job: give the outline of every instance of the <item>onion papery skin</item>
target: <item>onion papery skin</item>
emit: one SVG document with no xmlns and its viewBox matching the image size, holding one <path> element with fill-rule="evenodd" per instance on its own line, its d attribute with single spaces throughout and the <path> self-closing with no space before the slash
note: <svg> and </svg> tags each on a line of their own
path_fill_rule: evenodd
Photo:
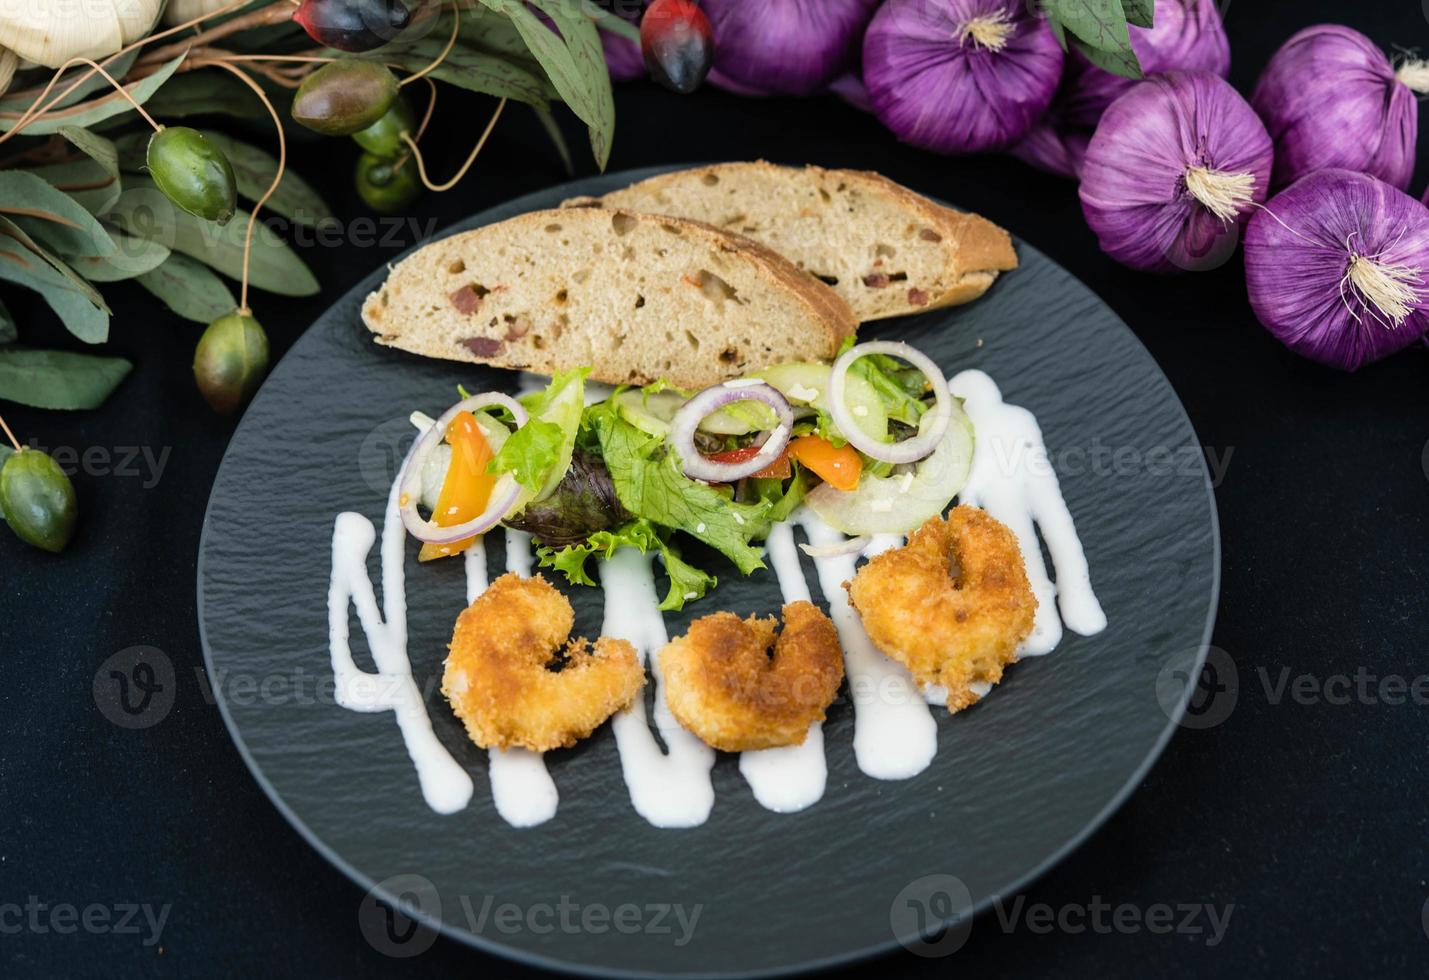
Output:
<svg viewBox="0 0 1429 980">
<path fill-rule="evenodd" d="M 1022 139 L 1047 108 L 1058 86 L 1065 56 L 1043 17 L 1021 0 L 889 0 L 876 13 L 864 38 L 863 77 L 875 113 L 902 141 L 940 153 L 967 153 L 1004 149 Z M 993 50 L 963 36 L 969 22 L 990 19 L 1006 21 L 1009 30 L 1001 50 Z"/>
<path fill-rule="evenodd" d="M 822 92 L 834 78 L 846 71 L 854 59 L 860 38 L 878 4 L 878 0 L 703 0 L 701 5 L 713 25 L 715 40 L 714 68 L 718 79 L 732 89 L 769 94 L 804 96 Z"/>
<path fill-rule="evenodd" d="M 1250 99 L 1275 141 L 1276 159 L 1273 181 L 1280 188 L 1317 169 L 1339 168 L 1368 173 L 1402 190 L 1408 186 L 1413 172 L 1418 124 L 1418 107 L 1414 92 L 1398 79 L 1385 53 L 1362 33 L 1340 25 L 1318 25 L 1296 33 L 1271 57 Z"/>
<path fill-rule="evenodd" d="M 1048 112 L 1012 151 L 1020 160 L 1066 177 L 1078 177 L 1088 143 L 1105 109 L 1137 82 L 1108 72 L 1094 65 L 1075 50 L 1068 56 L 1064 78 Z M 1228 77 L 1231 61 L 1229 43 L 1215 0 L 1156 0 L 1153 28 L 1130 27 L 1130 41 L 1145 76 L 1178 70 L 1210 72 L 1223 78 Z"/>
<path fill-rule="evenodd" d="M 1256 114 L 1228 82 L 1207 72 L 1172 72 L 1145 79 L 1120 96 L 1104 114 L 1087 150 L 1079 193 L 1086 218 L 1106 254 L 1132 268 L 1156 272 L 1195 271 L 1221 264 L 1233 253 L 1240 229 L 1268 192 L 1273 154 L 1271 139 Z M 1192 196 L 1185 182 L 1190 168 L 1203 168 L 1229 174 L 1249 174 L 1253 179 L 1249 200 L 1233 221 L 1223 221 Z"/>
<path fill-rule="evenodd" d="M 1429 281 L 1429 209 L 1405 193 L 1371 176 L 1335 168 L 1310 174 L 1275 196 L 1251 221 L 1245 235 L 1245 270 L 1250 303 L 1261 323 L 1286 346 L 1311 360 L 1351 372 L 1408 346 L 1429 332 L 1429 298 L 1413 309 L 1401 325 L 1394 327 L 1349 286 L 1342 289 L 1351 255 L 1349 242 L 1360 255 L 1375 255 L 1380 263 L 1417 268 Z M 1421 295 L 1429 296 L 1429 287 L 1420 285 Z"/>
</svg>

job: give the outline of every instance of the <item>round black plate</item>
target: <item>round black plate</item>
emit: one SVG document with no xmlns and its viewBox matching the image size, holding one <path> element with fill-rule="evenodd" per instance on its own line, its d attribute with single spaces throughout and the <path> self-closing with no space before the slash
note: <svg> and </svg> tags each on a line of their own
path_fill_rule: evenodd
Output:
<svg viewBox="0 0 1429 980">
<path fill-rule="evenodd" d="M 456 386 L 514 389 L 510 373 L 418 358 L 376 347 L 359 321 L 359 304 L 387 272 L 380 268 L 323 316 L 273 371 L 233 439 L 212 491 L 201 546 L 197 591 L 205 655 L 226 721 L 253 774 L 292 824 L 340 869 L 384 899 L 401 893 L 420 918 L 463 941 L 521 960 L 574 971 L 666 975 L 761 973 L 826 965 L 917 941 L 917 929 L 1012 893 L 1057 861 L 1107 817 L 1144 775 L 1169 737 L 1203 657 L 1217 598 L 1219 555 L 1214 503 L 1195 433 L 1165 377 L 1131 333 L 1096 296 L 1041 254 L 1019 243 L 1022 266 L 972 306 L 866 327 L 863 336 L 907 339 L 949 371 L 981 367 L 1000 383 L 1006 399 L 1037 414 L 1111 625 L 1092 639 L 1069 635 L 1051 656 L 1021 663 L 980 707 L 939 720 L 939 753 L 928 771 L 906 782 L 879 782 L 858 772 L 852 751 L 853 711 L 845 698 L 831 708 L 826 729 L 829 778 L 825 800 L 801 814 L 775 815 L 756 804 L 729 755 L 713 771 L 718 801 L 709 822 L 694 830 L 654 830 L 630 806 L 609 727 L 580 746 L 548 757 L 562 799 L 557 817 L 534 830 L 513 830 L 493 811 L 483 752 L 470 745 L 434 685 L 464 593 L 461 563 L 407 564 L 411 658 L 438 735 L 472 774 L 478 789 L 468 810 L 439 817 L 424 804 L 392 714 L 356 714 L 332 703 L 325 608 L 333 518 L 342 510 L 362 511 L 380 527 L 386 488 L 412 433 L 404 419 L 416 407 L 435 415 L 456 399 Z M 742 580 L 726 566 L 713 596 L 666 620 L 673 636 L 693 617 L 720 609 L 772 611 L 780 599 L 770 571 Z M 467 220 L 453 231 L 490 223 L 579 194 L 601 194 L 649 173 L 607 175 L 530 195 Z M 424 940 L 363 921 L 370 941 L 395 953 L 417 952 Z M 600 628 L 601 593 L 573 591 L 580 631 Z M 371 668 L 355 623 L 354 651 Z M 503 549 L 493 540 L 491 566 L 499 572 Z"/>
</svg>

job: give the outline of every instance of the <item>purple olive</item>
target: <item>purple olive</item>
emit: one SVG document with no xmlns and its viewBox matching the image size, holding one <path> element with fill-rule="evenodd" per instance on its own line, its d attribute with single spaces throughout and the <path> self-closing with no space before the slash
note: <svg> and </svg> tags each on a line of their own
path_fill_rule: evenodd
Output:
<svg viewBox="0 0 1429 980">
<path fill-rule="evenodd" d="M 652 77 L 661 84 L 681 94 L 687 94 L 699 88 L 712 66 L 714 47 L 712 26 L 704 12 L 690 0 L 656 0 L 646 10 L 641 22 L 641 44 L 645 63 Z"/>
<path fill-rule="evenodd" d="M 365 52 L 389 43 L 397 37 L 410 21 L 410 12 L 399 0 L 303 0 L 293 18 L 319 44 L 349 52 Z"/>
</svg>

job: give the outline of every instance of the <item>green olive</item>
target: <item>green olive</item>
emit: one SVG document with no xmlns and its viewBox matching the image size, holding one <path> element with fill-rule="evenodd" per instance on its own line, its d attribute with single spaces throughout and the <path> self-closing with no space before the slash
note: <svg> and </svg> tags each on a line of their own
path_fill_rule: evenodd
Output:
<svg viewBox="0 0 1429 980">
<path fill-rule="evenodd" d="M 382 213 L 394 213 L 408 206 L 420 195 L 421 189 L 415 162 L 409 158 L 400 168 L 396 168 L 393 161 L 365 152 L 359 159 L 355 175 L 356 186 L 362 200 L 372 209 Z"/>
<path fill-rule="evenodd" d="M 353 138 L 364 150 L 379 157 L 396 158 L 406 149 L 401 134 L 411 132 L 415 126 L 415 119 L 407 101 L 399 96 L 384 116 L 367 128 L 353 134 Z"/>
<path fill-rule="evenodd" d="M 324 135 L 335 136 L 352 135 L 378 122 L 388 111 L 399 95 L 399 84 L 395 75 L 381 63 L 343 58 L 325 65 L 307 77 L 299 87 L 292 103 L 291 114 L 296 122 Z"/>
<path fill-rule="evenodd" d="M 223 415 L 232 414 L 244 406 L 260 385 L 267 371 L 269 360 L 269 347 L 266 335 L 258 321 L 249 314 L 237 311 L 212 322 L 202 336 L 196 348 L 193 369 L 199 390 L 214 410 Z"/>
<path fill-rule="evenodd" d="M 32 546 L 56 553 L 62 551 L 73 537 L 77 521 L 77 504 L 75 490 L 69 478 L 55 461 L 44 452 L 33 449 L 25 449 L 10 456 L 0 470 L 0 506 L 10 527 L 19 538 Z"/>
<path fill-rule="evenodd" d="M 147 166 L 156 184 L 164 195 L 177 206 L 198 217 L 224 224 L 235 214 L 237 194 L 236 181 L 230 162 L 218 146 L 197 130 L 186 127 L 167 127 L 152 135 L 147 148 Z"/>
</svg>

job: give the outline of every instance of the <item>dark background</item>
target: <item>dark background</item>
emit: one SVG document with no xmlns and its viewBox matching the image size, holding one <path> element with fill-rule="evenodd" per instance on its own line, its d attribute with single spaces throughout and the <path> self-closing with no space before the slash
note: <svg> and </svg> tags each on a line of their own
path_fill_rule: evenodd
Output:
<svg viewBox="0 0 1429 980">
<path fill-rule="evenodd" d="M 1378 694 L 1377 679 L 1429 674 L 1429 520 L 1429 352 L 1421 346 L 1348 377 L 1290 355 L 1254 321 L 1238 263 L 1198 276 L 1159 278 L 1126 271 L 1101 255 L 1083 221 L 1073 186 L 1003 158 L 945 159 L 898 145 L 875 121 L 835 99 L 751 101 L 710 90 L 682 99 L 642 83 L 620 88 L 613 170 L 670 162 L 756 158 L 867 168 L 986 215 L 1061 262 L 1102 296 L 1146 343 L 1183 400 L 1203 443 L 1228 464 L 1217 494 L 1223 543 L 1223 589 L 1215 641 L 1239 676 L 1206 707 L 1230 715 L 1215 727 L 1180 731 L 1142 787 L 1086 845 L 1024 894 L 1027 906 L 1235 904 L 1223 942 L 1210 948 L 1205 935 L 1034 931 L 1023 918 L 1006 931 L 993 914 L 977 920 L 967 944 L 950 959 L 888 958 L 875 966 L 900 975 L 1043 974 L 1084 977 L 1325 974 L 1424 975 L 1429 964 L 1429 709 Z M 322 860 L 278 815 L 241 762 L 205 689 L 194 601 L 195 561 L 207 493 L 233 427 L 202 404 L 188 371 L 199 327 L 177 319 L 135 286 L 106 288 L 116 313 L 110 350 L 133 359 L 136 370 L 101 411 L 69 414 L 0 406 L 23 441 L 109 454 L 75 478 L 84 524 L 66 554 L 49 557 L 0 534 L 0 903 L 172 904 L 159 946 L 145 947 L 139 935 L 0 933 L 0 972 L 10 976 L 376 975 L 532 975 L 442 937 L 417 959 L 386 959 L 359 932 L 360 890 Z M 1232 2 L 1226 13 L 1236 85 L 1247 93 L 1272 50 L 1299 27 L 1334 19 L 1364 31 L 1387 49 L 1429 47 L 1429 23 L 1419 3 Z M 534 118 L 519 108 L 507 116 L 472 173 L 453 193 L 425 196 L 413 210 L 422 230 L 567 178 Z M 253 305 L 280 356 L 332 299 L 417 238 L 410 228 L 388 247 L 364 242 L 353 225 L 347 245 L 304 249 L 325 290 L 308 301 L 255 294 Z M 175 704 L 163 722 L 143 731 L 118 728 L 98 711 L 90 688 L 101 662 L 135 644 L 159 647 L 176 666 Z M 298 145 L 292 161 L 343 216 L 368 215 L 350 187 L 357 147 L 343 141 Z M 442 176 L 463 158 L 489 106 L 445 90 L 427 156 Z M 4 293 L 30 345 L 68 343 L 44 307 L 12 288 Z M 169 453 L 160 479 L 108 473 L 129 446 Z M 1292 694 L 1297 676 L 1314 688 L 1348 676 L 1349 704 Z M 581 174 L 593 169 L 577 127 L 568 126 Z M 1353 689 L 1357 672 L 1371 678 L 1364 697 Z M 1414 194 L 1429 174 L 1422 151 Z M 1293 687 L 1275 696 L 1284 671 Z"/>
</svg>

